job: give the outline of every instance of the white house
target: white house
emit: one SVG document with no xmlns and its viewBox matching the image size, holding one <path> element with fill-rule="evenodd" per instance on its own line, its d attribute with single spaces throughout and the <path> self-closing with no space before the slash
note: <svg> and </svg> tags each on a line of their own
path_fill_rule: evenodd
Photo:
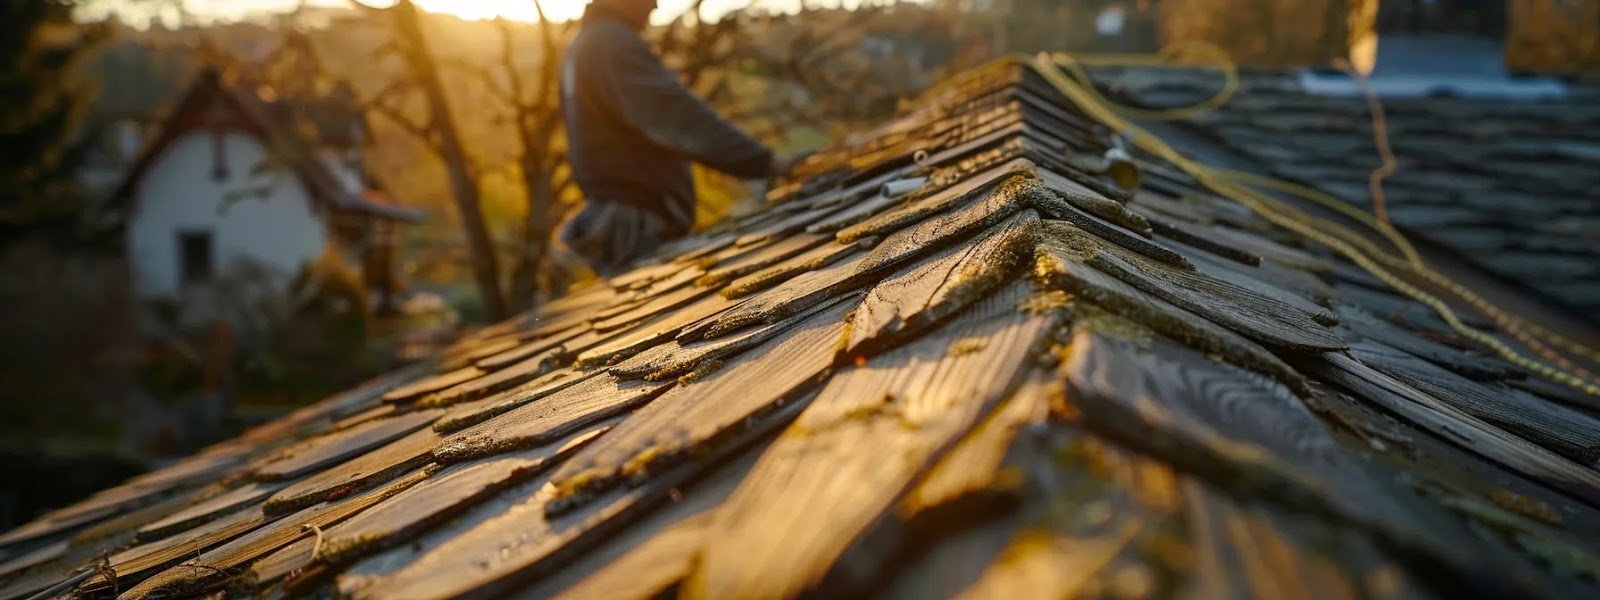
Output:
<svg viewBox="0 0 1600 600">
<path fill-rule="evenodd" d="M 396 206 L 361 168 L 360 145 L 365 136 L 363 122 L 347 89 L 312 103 L 282 102 L 269 87 L 204 72 L 145 146 L 112 196 L 111 206 L 125 225 L 125 243 L 136 297 L 177 307 L 183 324 L 198 324 L 221 317 L 221 302 L 250 301 L 285 292 L 310 263 L 330 257 L 359 271 L 376 304 L 393 293 L 393 233 L 395 224 L 420 220 L 421 212 Z"/>
</svg>

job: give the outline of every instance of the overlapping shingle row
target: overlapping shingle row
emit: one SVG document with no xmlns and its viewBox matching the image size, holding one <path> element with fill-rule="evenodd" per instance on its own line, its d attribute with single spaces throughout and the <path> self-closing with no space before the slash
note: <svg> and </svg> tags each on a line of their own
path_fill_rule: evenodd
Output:
<svg viewBox="0 0 1600 600">
<path fill-rule="evenodd" d="M 1074 165 L 1107 149 L 1107 135 L 1022 66 L 1002 65 L 970 73 L 936 90 L 902 121 L 811 159 L 797 183 L 774 194 L 770 208 L 680 242 L 637 270 L 467 337 L 437 359 L 376 381 L 0 537 L 0 597 L 22 597 L 54 586 L 88 596 L 188 597 L 212 594 L 375 598 L 688 596 L 750 598 L 822 594 L 894 597 L 1239 596 L 1423 597 L 1437 595 L 1592 596 L 1600 535 L 1600 422 L 1591 403 L 1472 348 L 1444 325 L 1339 258 L 1296 239 L 1164 165 L 1145 161 L 1145 186 L 1132 193 Z"/>
</svg>

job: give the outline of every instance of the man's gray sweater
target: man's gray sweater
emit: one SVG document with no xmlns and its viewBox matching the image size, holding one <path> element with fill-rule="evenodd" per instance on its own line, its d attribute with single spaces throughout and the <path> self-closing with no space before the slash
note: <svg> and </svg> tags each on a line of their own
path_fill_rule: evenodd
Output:
<svg viewBox="0 0 1600 600">
<path fill-rule="evenodd" d="M 589 201 L 624 203 L 661 216 L 666 226 L 662 238 L 678 237 L 689 231 L 695 219 L 695 192 L 690 166 L 693 161 L 740 178 L 760 178 L 772 175 L 773 153 L 724 119 L 680 82 L 632 26 L 591 6 L 564 59 L 561 80 L 562 109 L 568 136 L 568 154 L 576 181 Z"/>
</svg>

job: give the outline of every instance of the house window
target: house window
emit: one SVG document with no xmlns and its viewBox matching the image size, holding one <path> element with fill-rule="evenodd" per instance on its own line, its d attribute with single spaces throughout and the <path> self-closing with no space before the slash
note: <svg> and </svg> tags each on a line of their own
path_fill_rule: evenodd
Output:
<svg viewBox="0 0 1600 600">
<path fill-rule="evenodd" d="M 180 263 L 179 267 L 183 284 L 199 284 L 207 282 L 212 278 L 214 266 L 213 239 L 210 231 L 191 231 L 178 232 L 179 257 Z"/>
</svg>

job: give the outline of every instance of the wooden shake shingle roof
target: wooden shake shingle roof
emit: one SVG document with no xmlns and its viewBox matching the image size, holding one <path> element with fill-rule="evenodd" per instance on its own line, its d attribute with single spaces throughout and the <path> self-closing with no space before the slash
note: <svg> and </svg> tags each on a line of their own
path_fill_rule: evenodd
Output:
<svg viewBox="0 0 1600 600">
<path fill-rule="evenodd" d="M 1561 304 L 1593 323 L 1600 303 L 1600 185 L 1600 86 L 1575 80 L 1562 98 L 1530 99 L 1439 96 L 1384 99 L 1386 134 L 1396 158 L 1396 172 L 1383 181 L 1390 219 L 1417 238 L 1439 244 L 1483 268 Z M 1261 172 L 1301 182 L 1372 210 L 1367 178 L 1380 163 L 1373 135 L 1373 118 L 1364 98 L 1323 96 L 1307 92 L 1292 71 L 1259 70 L 1242 73 L 1237 94 L 1218 110 L 1199 115 L 1184 125 L 1251 159 Z M 1097 81 L 1127 103 L 1155 107 L 1184 105 L 1204 99 L 1219 90 L 1221 76 L 1196 69 L 1104 68 L 1096 71 Z"/>
<path fill-rule="evenodd" d="M 1003 64 L 972 72 L 939 87 L 897 122 L 812 158 L 765 209 L 677 243 L 634 271 L 467 336 L 436 359 L 381 378 L 0 536 L 0 598 L 49 590 L 132 598 L 226 596 L 395 598 L 506 597 L 1011 597 L 1593 597 L 1600 572 L 1600 404 L 1473 347 L 1426 310 L 1332 253 L 1278 228 L 1161 162 L 1141 156 L 1144 186 L 1129 193 L 1072 158 L 1105 151 L 1109 135 L 1024 65 Z"/>
</svg>

